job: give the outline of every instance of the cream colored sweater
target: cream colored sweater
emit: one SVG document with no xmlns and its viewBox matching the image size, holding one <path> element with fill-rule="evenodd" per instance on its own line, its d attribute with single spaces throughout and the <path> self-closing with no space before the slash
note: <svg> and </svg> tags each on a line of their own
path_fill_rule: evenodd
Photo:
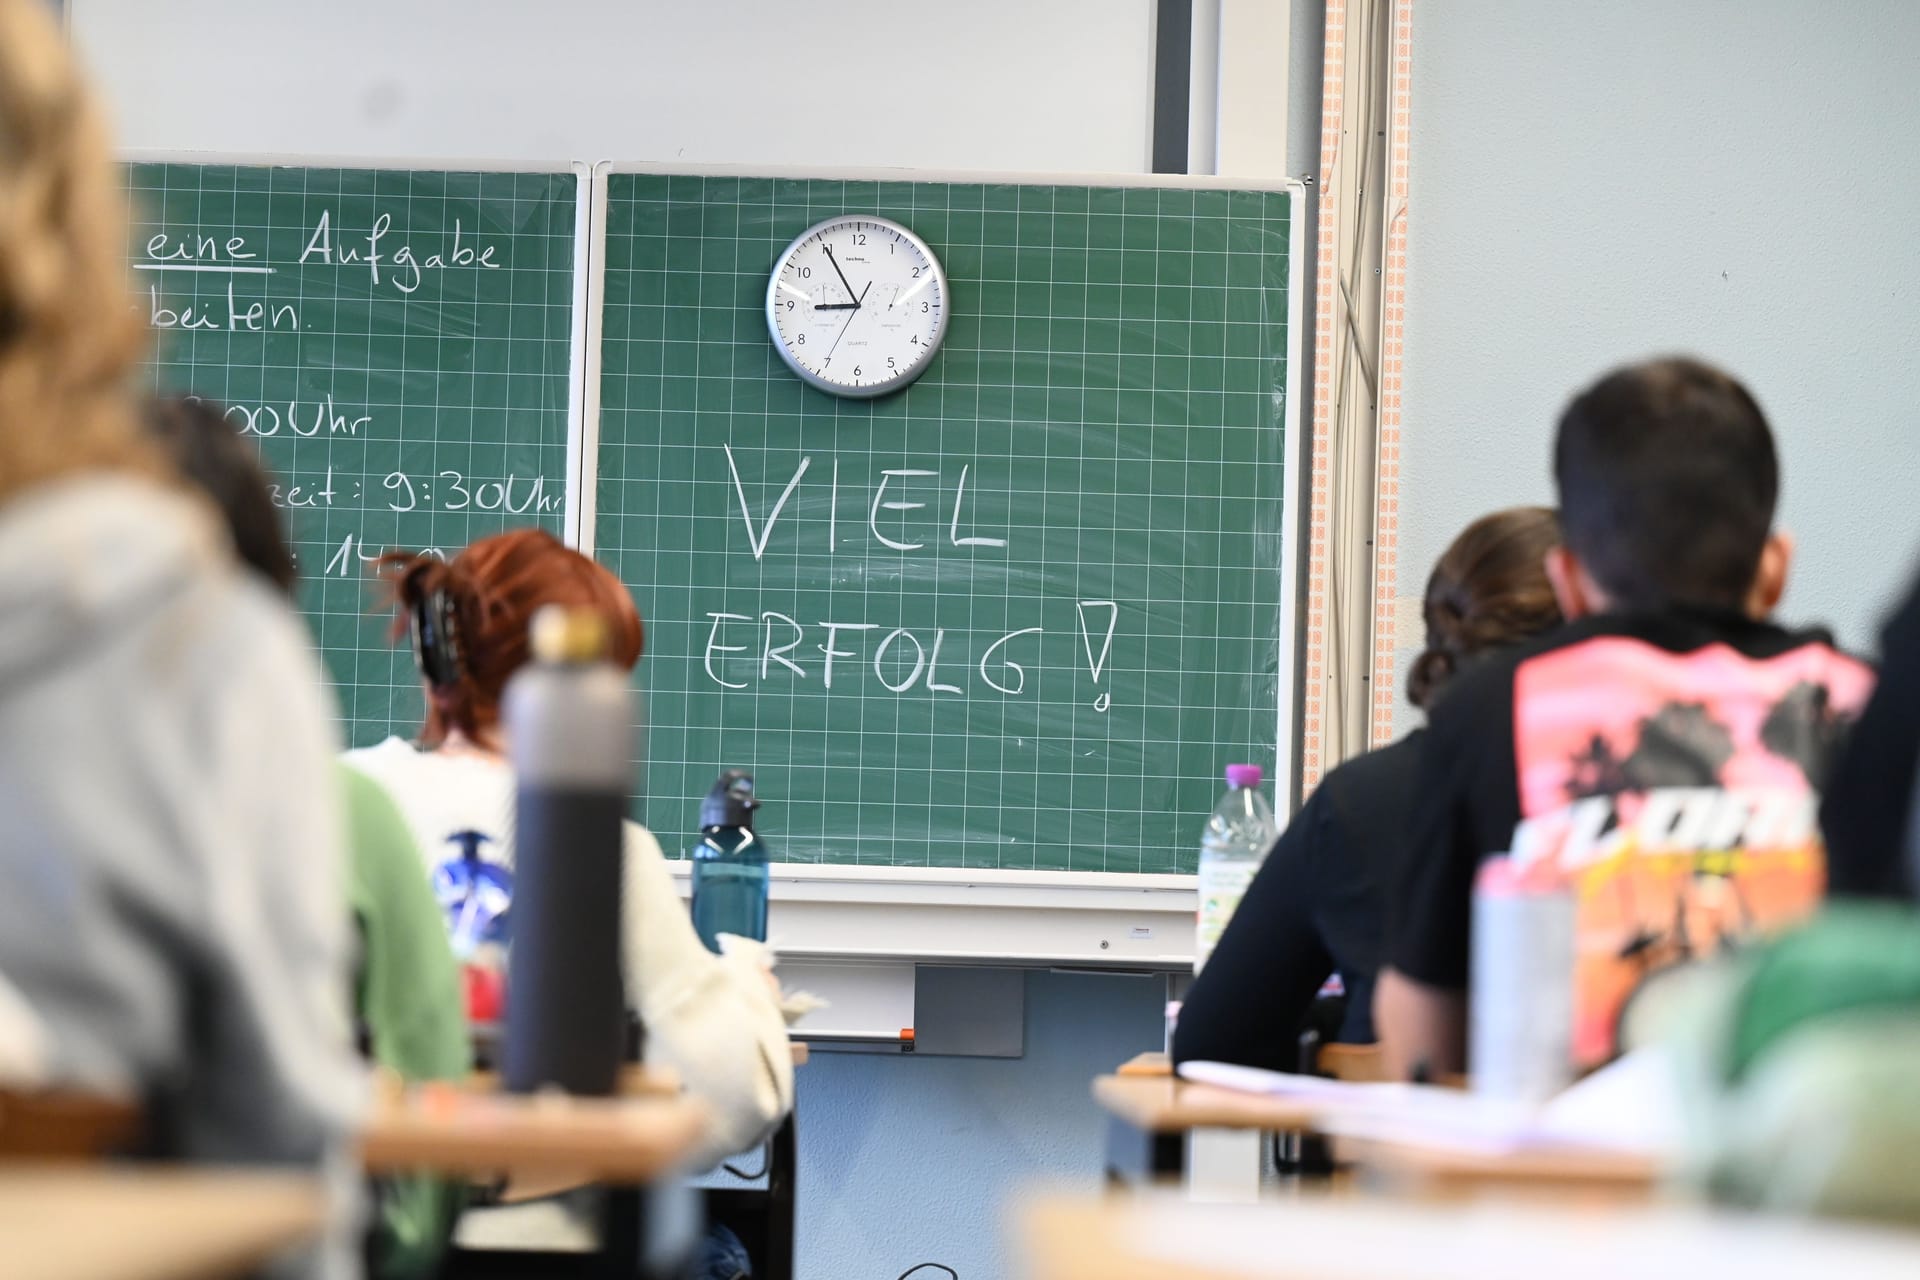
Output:
<svg viewBox="0 0 1920 1280">
<path fill-rule="evenodd" d="M 760 966 L 746 957 L 715 957 L 701 942 L 676 891 L 659 843 L 644 826 L 628 821 L 625 842 L 623 948 L 625 989 L 646 1030 L 647 1060 L 672 1068 L 711 1109 L 712 1117 L 701 1163 L 707 1166 L 762 1140 L 792 1107 L 793 1071 L 785 1024 L 775 991 Z M 422 752 L 399 738 L 389 738 L 377 746 L 348 752 L 347 761 L 384 785 L 406 815 L 430 869 L 463 853 L 453 835 L 475 830 L 488 837 L 481 856 L 513 866 L 514 779 L 508 764 L 498 756 L 470 751 Z"/>
</svg>

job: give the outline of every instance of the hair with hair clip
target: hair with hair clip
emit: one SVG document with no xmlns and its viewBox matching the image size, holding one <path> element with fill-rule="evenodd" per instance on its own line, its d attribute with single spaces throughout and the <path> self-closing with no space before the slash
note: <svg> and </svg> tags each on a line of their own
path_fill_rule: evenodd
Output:
<svg viewBox="0 0 1920 1280">
<path fill-rule="evenodd" d="M 644 644 L 644 629 L 628 591 L 609 570 L 540 529 L 522 529 L 476 541 L 449 561 L 428 553 L 391 552 L 377 561 L 395 617 L 395 638 L 410 633 L 421 673 L 428 686 L 428 712 L 418 740 L 426 747 L 438 746 L 454 731 L 477 743 L 495 745 L 501 697 L 509 677 L 530 659 L 529 630 L 533 616 L 546 604 L 559 604 L 596 611 L 608 626 L 611 660 L 629 669 L 639 660 Z"/>
<path fill-rule="evenodd" d="M 437 689 L 458 685 L 462 672 L 458 618 L 453 596 L 443 589 L 422 594 L 412 602 L 411 633 L 417 665 L 428 683 Z"/>
</svg>

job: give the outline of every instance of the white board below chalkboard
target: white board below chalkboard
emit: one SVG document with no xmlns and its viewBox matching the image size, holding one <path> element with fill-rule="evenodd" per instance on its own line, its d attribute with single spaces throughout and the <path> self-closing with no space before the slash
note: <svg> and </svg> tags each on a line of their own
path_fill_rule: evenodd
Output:
<svg viewBox="0 0 1920 1280">
<path fill-rule="evenodd" d="M 1193 962 L 1197 890 L 1192 876 L 774 864 L 768 938 L 784 958 L 882 962 L 896 961 L 1164 971 L 1190 970 Z M 688 893 L 689 862 L 670 862 L 679 892 Z"/>
</svg>

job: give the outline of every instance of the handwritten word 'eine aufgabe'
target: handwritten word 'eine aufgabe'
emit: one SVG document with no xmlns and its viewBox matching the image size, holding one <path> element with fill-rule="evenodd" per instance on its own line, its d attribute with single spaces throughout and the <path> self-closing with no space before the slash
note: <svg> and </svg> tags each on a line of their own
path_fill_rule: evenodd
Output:
<svg viewBox="0 0 1920 1280">
<path fill-rule="evenodd" d="M 319 264 L 365 268 L 374 286 L 387 286 L 404 295 L 418 291 L 428 273 L 458 267 L 499 271 L 505 264 L 496 260 L 498 245 L 470 236 L 460 218 L 455 217 L 452 232 L 428 243 L 407 236 L 395 237 L 391 213 L 379 212 L 364 232 L 336 226 L 332 209 L 323 209 L 313 225 L 295 265 Z M 231 275 L 274 275 L 277 268 L 265 262 L 243 234 L 220 235 L 197 232 L 184 234 L 162 231 L 151 236 L 136 267 L 144 271 L 217 273 Z M 233 328 L 260 326 L 234 323 Z"/>
</svg>

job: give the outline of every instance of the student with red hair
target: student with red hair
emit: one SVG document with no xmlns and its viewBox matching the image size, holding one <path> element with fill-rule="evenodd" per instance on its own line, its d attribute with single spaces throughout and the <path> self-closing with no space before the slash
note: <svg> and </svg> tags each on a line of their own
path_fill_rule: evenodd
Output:
<svg viewBox="0 0 1920 1280">
<path fill-rule="evenodd" d="M 643 652 L 644 629 L 630 595 L 612 572 L 539 529 L 522 529 L 479 540 L 448 561 L 426 555 L 392 553 L 380 563 L 400 630 L 412 630 L 429 707 L 416 743 L 395 738 L 348 755 L 348 761 L 383 784 L 405 812 L 456 928 L 455 948 L 499 955 L 496 910 L 510 897 L 514 850 L 514 787 L 500 715 L 503 688 L 529 657 L 529 625 L 540 608 L 554 604 L 591 609 L 606 623 L 612 662 L 631 670 Z M 747 956 L 716 957 L 700 943 L 652 833 L 630 820 L 626 828 L 623 964 L 627 997 L 646 1029 L 648 1055 L 674 1068 L 713 1112 L 705 1155 L 711 1160 L 748 1148 L 765 1136 L 792 1105 L 791 1058 L 775 985 L 760 962 Z"/>
</svg>

